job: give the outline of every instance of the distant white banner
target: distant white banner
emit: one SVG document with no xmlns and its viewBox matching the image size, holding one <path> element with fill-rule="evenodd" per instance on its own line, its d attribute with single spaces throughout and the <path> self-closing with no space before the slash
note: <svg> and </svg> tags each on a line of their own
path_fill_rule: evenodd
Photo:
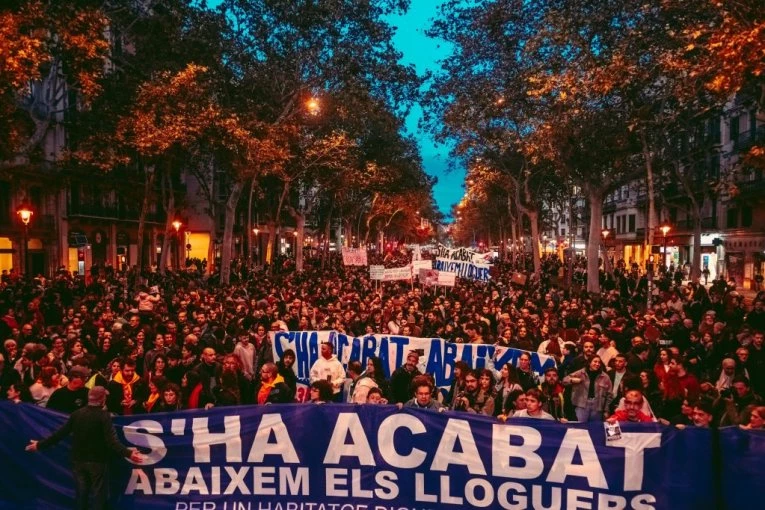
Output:
<svg viewBox="0 0 765 510">
<path fill-rule="evenodd" d="M 455 284 L 457 273 L 436 270 L 434 269 L 420 269 L 419 276 L 420 283 L 426 286 L 444 286 L 453 287 Z"/>
<path fill-rule="evenodd" d="M 383 280 L 385 269 L 384 265 L 370 265 L 370 280 Z"/>
<path fill-rule="evenodd" d="M 368 266 L 367 253 L 366 248 L 353 248 L 343 247 L 342 252 L 343 264 L 347 266 Z"/>
<path fill-rule="evenodd" d="M 475 264 L 486 264 L 491 257 L 491 253 L 480 253 L 468 248 L 449 248 L 443 245 L 439 244 L 436 253 L 436 258 L 447 259 L 452 261 L 471 262 Z"/>
<path fill-rule="evenodd" d="M 407 265 L 407 266 L 396 268 L 386 268 L 383 275 L 382 280 L 387 281 L 412 280 L 412 273 L 411 266 Z"/>
<path fill-rule="evenodd" d="M 423 269 L 432 269 L 433 260 L 412 260 L 412 270 L 413 274 L 419 274 L 419 271 Z"/>
<path fill-rule="evenodd" d="M 412 270 L 410 265 L 397 268 L 384 268 L 384 266 L 378 265 L 372 265 L 370 268 L 370 279 L 373 280 L 387 281 L 410 280 L 412 279 Z"/>
</svg>

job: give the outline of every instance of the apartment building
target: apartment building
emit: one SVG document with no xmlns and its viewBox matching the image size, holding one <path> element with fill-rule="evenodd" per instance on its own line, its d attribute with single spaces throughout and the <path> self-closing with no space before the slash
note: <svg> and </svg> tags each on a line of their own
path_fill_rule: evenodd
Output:
<svg viewBox="0 0 765 510">
<path fill-rule="evenodd" d="M 690 156 L 685 163 L 695 197 L 699 200 L 701 213 L 701 266 L 703 274 L 710 280 L 722 275 L 743 288 L 753 288 L 755 275 L 765 274 L 765 182 L 762 169 L 748 167 L 743 157 L 753 145 L 765 143 L 765 114 L 757 109 L 756 103 L 743 97 L 731 98 L 720 115 L 701 122 L 696 133 L 683 142 Z M 666 243 L 665 263 L 688 268 L 693 258 L 694 220 L 686 190 L 670 173 L 656 179 L 660 183 L 655 197 L 658 221 L 653 247 L 647 247 L 647 220 L 648 204 L 645 178 L 622 186 L 607 197 L 603 209 L 602 227 L 609 231 L 603 242 L 613 261 L 635 262 L 643 267 L 651 255 L 660 260 Z M 660 225 L 670 226 L 665 240 Z"/>
</svg>

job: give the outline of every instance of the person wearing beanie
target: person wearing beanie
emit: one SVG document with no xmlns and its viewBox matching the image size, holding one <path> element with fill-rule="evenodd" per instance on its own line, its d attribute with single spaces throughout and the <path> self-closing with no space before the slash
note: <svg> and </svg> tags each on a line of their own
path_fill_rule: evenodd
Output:
<svg viewBox="0 0 765 510">
<path fill-rule="evenodd" d="M 88 404 L 71 415 L 64 425 L 47 438 L 40 440 L 31 440 L 25 449 L 29 452 L 40 451 L 53 446 L 70 435 L 72 435 L 71 458 L 75 484 L 76 508 L 105 508 L 108 500 L 108 489 L 107 476 L 108 464 L 112 456 L 117 455 L 129 459 L 135 463 L 141 463 L 144 457 L 134 449 L 129 449 L 119 442 L 112 421 L 110 413 L 104 409 L 107 391 L 103 386 L 95 386 L 88 393 L 87 398 Z"/>
</svg>

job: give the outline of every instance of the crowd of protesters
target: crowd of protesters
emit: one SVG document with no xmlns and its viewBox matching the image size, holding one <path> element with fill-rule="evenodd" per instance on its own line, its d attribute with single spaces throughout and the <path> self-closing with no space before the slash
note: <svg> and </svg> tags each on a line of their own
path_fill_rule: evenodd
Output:
<svg viewBox="0 0 765 510">
<path fill-rule="evenodd" d="M 377 403 L 489 415 L 503 421 L 519 417 L 569 421 L 658 421 L 679 426 L 730 426 L 763 428 L 765 412 L 760 395 L 765 395 L 765 294 L 746 300 L 724 281 L 689 283 L 673 271 L 659 272 L 651 282 L 637 266 L 618 265 L 612 273 L 601 272 L 602 294 L 587 294 L 583 259 L 564 263 L 553 257 L 544 257 L 541 278 L 533 278 L 529 260 L 495 261 L 490 283 L 461 280 L 451 289 L 424 287 L 406 282 L 371 282 L 367 268 L 344 267 L 337 256 L 325 263 L 309 258 L 306 270 L 297 272 L 285 266 L 251 272 L 238 263 L 231 285 L 222 285 L 197 271 L 138 274 L 98 266 L 85 278 L 60 270 L 54 278 L 25 279 L 4 272 L 0 286 L 0 398 L 31 403 L 68 414 L 87 404 L 88 389 L 100 385 L 107 389 L 106 407 L 114 414 L 127 415 L 224 406 L 311 402 Z M 517 364 L 474 370 L 461 360 L 455 364 L 452 388 L 445 394 L 436 390 L 431 375 L 420 373 L 420 352 L 408 352 L 405 364 L 389 374 L 378 358 L 341 364 L 329 344 L 321 345 L 321 357 L 310 370 L 311 386 L 303 398 L 293 369 L 296 353 L 287 350 L 281 360 L 274 360 L 268 331 L 333 330 L 358 336 L 375 333 L 440 338 L 453 342 L 494 344 L 552 356 L 557 362 L 541 376 L 532 370 L 530 353 L 521 354 Z M 410 256 L 403 250 L 386 256 L 385 264 L 395 267 L 407 263 Z"/>
</svg>

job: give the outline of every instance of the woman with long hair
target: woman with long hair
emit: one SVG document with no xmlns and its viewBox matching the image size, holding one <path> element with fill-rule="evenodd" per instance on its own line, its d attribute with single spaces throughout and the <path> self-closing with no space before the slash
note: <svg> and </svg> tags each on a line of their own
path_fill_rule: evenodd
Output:
<svg viewBox="0 0 765 510">
<path fill-rule="evenodd" d="M 669 364 L 673 356 L 672 352 L 666 348 L 661 348 L 659 351 L 659 355 L 656 360 L 653 370 L 655 375 L 658 380 L 663 380 L 665 376 L 669 371 Z"/>
<path fill-rule="evenodd" d="M 483 369 L 480 374 L 478 384 L 478 392 L 475 403 L 473 407 L 482 414 L 489 416 L 495 416 L 495 398 L 494 387 L 495 385 L 494 376 L 491 370 L 487 369 Z"/>
<path fill-rule="evenodd" d="M 659 382 L 654 371 L 644 369 L 639 373 L 640 387 L 645 398 L 648 402 L 655 416 L 660 417 L 658 416 L 664 417 L 663 406 L 663 396 Z"/>
<path fill-rule="evenodd" d="M 182 405 L 184 409 L 196 409 L 200 407 L 200 396 L 203 389 L 198 373 L 190 370 L 182 378 L 181 386 L 182 398 Z"/>
<path fill-rule="evenodd" d="M 494 388 L 495 398 L 495 416 L 501 413 L 504 407 L 504 403 L 510 394 L 514 391 L 523 390 L 518 375 L 516 367 L 511 363 L 506 363 L 499 372 L 499 379 Z"/>
<path fill-rule="evenodd" d="M 525 392 L 521 390 L 514 390 L 508 395 L 501 412 L 497 417 L 500 421 L 504 422 L 511 417 L 517 412 L 526 408 L 525 401 Z"/>
<path fill-rule="evenodd" d="M 571 401 L 575 409 L 576 418 L 579 422 L 602 421 L 608 409 L 612 396 L 612 384 L 609 377 L 602 369 L 602 359 L 596 355 L 590 359 L 588 366 L 576 371 L 563 379 L 563 385 L 572 387 L 571 394 Z"/>
<path fill-rule="evenodd" d="M 524 391 L 538 387 L 540 381 L 538 377 L 531 367 L 531 357 L 529 352 L 523 352 L 518 359 L 518 375 L 520 383 Z"/>
<path fill-rule="evenodd" d="M 34 384 L 30 386 L 29 391 L 35 404 L 45 408 L 48 400 L 54 391 L 59 388 L 59 375 L 57 369 L 53 366 L 44 366 L 38 379 Z"/>
<path fill-rule="evenodd" d="M 323 380 L 318 380 L 311 384 L 309 392 L 310 396 L 310 402 L 316 404 L 322 404 L 333 401 L 333 389 L 330 382 Z"/>
<path fill-rule="evenodd" d="M 351 400 L 354 403 L 367 403 L 367 395 L 372 388 L 379 388 L 385 397 L 387 397 L 389 385 L 385 378 L 381 361 L 378 357 L 370 357 L 367 361 L 367 365 L 366 369 L 359 378 L 355 386 Z"/>
<path fill-rule="evenodd" d="M 146 375 L 147 379 L 150 381 L 156 378 L 165 378 L 166 374 L 165 372 L 168 365 L 167 356 L 164 354 L 157 354 L 154 358 L 151 364 L 150 370 Z"/>
<path fill-rule="evenodd" d="M 749 408 L 748 413 L 749 415 L 747 419 L 745 419 L 745 423 L 741 425 L 741 428 L 751 430 L 761 430 L 765 429 L 765 406 L 757 406 Z"/>
<path fill-rule="evenodd" d="M 148 380 L 148 385 L 149 393 L 142 405 L 145 412 L 150 413 L 161 398 L 164 387 L 168 381 L 162 377 L 157 377 Z"/>
<path fill-rule="evenodd" d="M 179 386 L 173 383 L 167 383 L 162 390 L 160 399 L 152 408 L 150 412 L 152 413 L 163 412 L 171 412 L 181 410 L 181 390 Z"/>
</svg>

